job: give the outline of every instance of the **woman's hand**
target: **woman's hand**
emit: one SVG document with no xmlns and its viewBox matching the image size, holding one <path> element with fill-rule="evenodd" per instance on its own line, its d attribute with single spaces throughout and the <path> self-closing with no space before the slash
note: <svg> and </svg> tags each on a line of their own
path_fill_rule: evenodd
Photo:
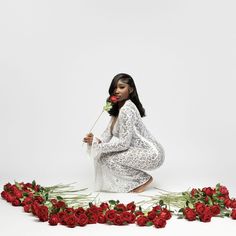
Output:
<svg viewBox="0 0 236 236">
<path fill-rule="evenodd" d="M 83 140 L 84 142 L 90 144 L 88 145 L 92 145 L 93 140 L 94 136 L 92 133 L 88 133 L 90 134 L 87 134 L 85 138 Z M 97 138 L 96 138 L 99 144 L 100 142 L 101 144 L 101 140 Z"/>
<path fill-rule="evenodd" d="M 88 144 L 91 145 L 92 145 L 94 135 L 91 133 L 90 133 L 85 136 L 87 137 L 84 137 L 83 141 Z"/>
</svg>

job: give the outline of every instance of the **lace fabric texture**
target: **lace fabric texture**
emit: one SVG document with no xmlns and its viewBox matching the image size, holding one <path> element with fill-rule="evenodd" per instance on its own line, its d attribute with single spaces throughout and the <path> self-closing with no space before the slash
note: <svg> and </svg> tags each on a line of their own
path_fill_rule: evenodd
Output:
<svg viewBox="0 0 236 236">
<path fill-rule="evenodd" d="M 144 171 L 153 170 L 159 167 L 163 164 L 165 156 L 163 147 L 157 141 L 152 134 L 148 131 L 143 122 L 139 112 L 135 104 L 131 100 L 127 100 L 121 108 L 116 122 L 111 133 L 111 129 L 112 117 L 107 127 L 99 139 L 103 142 L 98 143 L 98 139 L 94 138 L 92 145 L 87 145 L 89 155 L 94 159 L 95 175 L 95 187 L 96 191 L 119 192 L 128 192 L 143 184 L 149 180 L 151 176 Z"/>
</svg>

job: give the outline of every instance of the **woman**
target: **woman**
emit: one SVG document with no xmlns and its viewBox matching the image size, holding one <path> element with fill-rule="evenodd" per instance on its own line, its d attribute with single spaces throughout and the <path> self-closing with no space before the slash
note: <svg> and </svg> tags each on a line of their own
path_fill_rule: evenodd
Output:
<svg viewBox="0 0 236 236">
<path fill-rule="evenodd" d="M 117 102 L 109 112 L 111 119 L 107 127 L 100 138 L 100 139 L 94 137 L 92 133 L 88 134 L 84 139 L 88 146 L 90 154 L 94 157 L 95 165 L 95 173 L 96 190 L 100 191 L 119 192 L 140 192 L 144 191 L 145 187 L 152 182 L 152 177 L 143 170 L 152 170 L 161 166 L 164 160 L 164 151 L 162 147 L 147 129 L 144 124 L 141 118 L 145 116 L 145 111 L 139 99 L 135 84 L 131 76 L 124 73 L 120 73 L 113 78 L 109 90 L 109 94 L 116 96 Z"/>
</svg>

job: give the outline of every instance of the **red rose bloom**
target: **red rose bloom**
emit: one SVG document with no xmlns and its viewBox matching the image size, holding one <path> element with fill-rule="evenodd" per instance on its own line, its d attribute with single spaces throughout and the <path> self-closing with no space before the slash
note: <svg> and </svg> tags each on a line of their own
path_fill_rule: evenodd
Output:
<svg viewBox="0 0 236 236">
<path fill-rule="evenodd" d="M 164 218 L 162 219 L 169 220 L 171 218 L 171 214 L 170 211 L 169 211 L 165 208 L 164 208 L 159 215 L 159 217 Z"/>
<path fill-rule="evenodd" d="M 224 186 L 220 186 L 219 190 L 222 195 L 228 195 L 229 194 L 228 189 Z"/>
<path fill-rule="evenodd" d="M 147 216 L 149 220 L 153 220 L 157 215 L 155 211 L 151 210 L 153 211 L 148 212 L 148 215 Z"/>
<path fill-rule="evenodd" d="M 113 103 L 117 103 L 118 100 L 116 96 L 110 96 L 109 101 Z"/>
<path fill-rule="evenodd" d="M 186 219 L 190 221 L 192 221 L 196 220 L 196 214 L 195 210 L 188 207 L 186 208 L 185 208 L 183 213 L 184 213 Z"/>
<path fill-rule="evenodd" d="M 85 226 L 88 222 L 88 216 L 87 218 L 86 214 L 80 214 L 78 218 L 78 225 L 81 226 Z"/>
<path fill-rule="evenodd" d="M 20 206 L 21 205 L 21 201 L 19 199 L 15 198 L 12 202 L 12 205 L 15 206 Z"/>
<path fill-rule="evenodd" d="M 8 183 L 4 185 L 4 190 L 8 192 L 10 189 L 12 185 L 9 183 Z"/>
<path fill-rule="evenodd" d="M 49 224 L 53 226 L 57 225 L 59 222 L 59 218 L 57 214 L 52 214 L 54 215 L 50 215 L 49 220 Z"/>
<path fill-rule="evenodd" d="M 66 225 L 71 228 L 74 228 L 78 223 L 79 219 L 73 214 L 69 215 L 68 214 L 65 218 Z"/>
<path fill-rule="evenodd" d="M 113 222 L 114 218 L 115 220 L 116 215 L 116 211 L 114 210 L 108 210 L 105 214 L 106 220 L 112 222 Z"/>
<path fill-rule="evenodd" d="M 149 220 L 148 219 L 146 216 L 141 216 L 143 215 L 139 216 L 136 220 L 137 225 L 141 226 L 145 226 Z"/>
<path fill-rule="evenodd" d="M 6 200 L 7 198 L 8 193 L 6 191 L 2 191 L 1 193 L 1 197 Z"/>
<path fill-rule="evenodd" d="M 214 191 L 213 190 L 211 187 L 206 187 L 208 188 L 203 188 L 202 191 L 208 196 L 212 196 Z"/>
<path fill-rule="evenodd" d="M 153 210 L 157 212 L 157 214 L 161 212 L 162 210 L 161 206 L 159 205 L 157 205 L 153 207 Z"/>
<path fill-rule="evenodd" d="M 232 207 L 231 206 L 231 199 L 227 198 L 224 200 L 224 204 L 226 208 Z"/>
<path fill-rule="evenodd" d="M 212 215 L 211 208 L 207 206 L 206 206 L 203 213 L 199 215 L 199 217 L 202 222 L 210 222 L 212 217 Z"/>
<path fill-rule="evenodd" d="M 193 188 L 190 193 L 193 198 L 194 196 L 197 192 L 197 189 Z"/>
<path fill-rule="evenodd" d="M 231 200 L 230 208 L 231 207 L 232 208 L 236 208 L 236 199 L 235 199 Z"/>
<path fill-rule="evenodd" d="M 205 205 L 205 204 L 198 202 L 196 204 L 195 202 L 195 207 L 197 214 L 200 214 L 198 215 L 203 214 L 204 211 L 206 206 Z"/>
<path fill-rule="evenodd" d="M 134 223 L 135 216 L 131 213 L 126 211 L 124 212 L 121 213 L 121 214 L 125 222 L 130 223 Z"/>
<path fill-rule="evenodd" d="M 22 206 L 30 204 L 34 201 L 33 200 L 31 197 L 27 197 L 23 200 L 22 205 Z"/>
<path fill-rule="evenodd" d="M 99 213 L 97 222 L 101 224 L 107 223 L 106 222 L 106 217 L 104 215 L 100 214 Z"/>
<path fill-rule="evenodd" d="M 41 204 L 45 201 L 44 200 L 41 196 L 37 196 L 33 199 L 40 204 Z"/>
<path fill-rule="evenodd" d="M 157 228 L 164 228 L 166 224 L 166 220 L 162 218 L 156 217 L 153 221 L 154 226 Z"/>
<path fill-rule="evenodd" d="M 108 209 L 109 207 L 108 203 L 104 202 L 100 204 L 100 207 L 104 210 Z"/>
<path fill-rule="evenodd" d="M 29 213 L 31 212 L 31 205 L 29 203 L 28 205 L 24 205 L 24 206 L 23 209 L 24 207 L 24 212 Z"/>
<path fill-rule="evenodd" d="M 210 207 L 212 215 L 213 216 L 215 216 L 219 214 L 220 213 L 220 209 L 219 205 L 214 205 Z"/>
<path fill-rule="evenodd" d="M 39 220 L 43 222 L 48 221 L 48 208 L 46 206 L 42 205 L 43 206 L 39 206 L 38 210 L 37 215 L 39 219 Z"/>
<path fill-rule="evenodd" d="M 117 225 L 122 225 L 126 222 L 125 221 L 122 215 L 118 215 L 118 213 L 113 221 L 114 224 Z"/>
<path fill-rule="evenodd" d="M 75 215 L 78 217 L 80 214 L 84 214 L 85 213 L 85 209 L 81 207 L 80 207 L 76 209 L 75 210 Z"/>
<path fill-rule="evenodd" d="M 231 215 L 232 219 L 236 220 L 236 209 L 233 209 L 231 213 Z"/>
<path fill-rule="evenodd" d="M 127 204 L 127 210 L 131 210 L 129 211 L 134 212 L 136 208 L 136 204 L 135 206 L 134 202 L 131 202 Z"/>
<path fill-rule="evenodd" d="M 90 215 L 87 215 L 89 220 L 88 221 L 89 224 L 96 224 L 98 220 L 98 216 L 96 214 L 92 213 L 88 214 Z"/>
<path fill-rule="evenodd" d="M 120 212 L 123 212 L 127 210 L 125 205 L 123 204 L 117 204 L 114 209 Z"/>
</svg>

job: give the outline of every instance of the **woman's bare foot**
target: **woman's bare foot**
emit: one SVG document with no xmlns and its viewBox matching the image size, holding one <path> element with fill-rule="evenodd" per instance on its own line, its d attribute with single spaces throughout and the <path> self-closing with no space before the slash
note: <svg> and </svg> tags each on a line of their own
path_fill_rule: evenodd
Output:
<svg viewBox="0 0 236 236">
<path fill-rule="evenodd" d="M 140 193 L 144 191 L 147 185 L 149 185 L 153 180 L 153 179 L 151 176 L 150 178 L 147 182 L 140 186 L 130 191 L 130 192 L 135 193 Z"/>
</svg>

